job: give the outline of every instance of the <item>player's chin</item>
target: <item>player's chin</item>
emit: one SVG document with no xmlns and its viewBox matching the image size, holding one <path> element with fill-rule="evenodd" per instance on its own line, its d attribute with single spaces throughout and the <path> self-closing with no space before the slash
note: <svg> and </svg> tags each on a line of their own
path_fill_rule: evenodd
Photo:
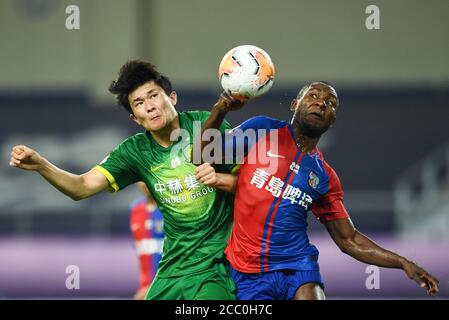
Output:
<svg viewBox="0 0 449 320">
<path fill-rule="evenodd" d="M 324 119 L 324 118 L 313 115 L 309 115 L 307 118 L 307 122 L 308 126 L 313 127 L 320 130 L 327 129 L 328 127 L 326 122 Z"/>
<path fill-rule="evenodd" d="M 305 127 L 307 135 L 311 137 L 318 137 L 320 136 L 328 130 L 329 126 L 324 123 L 325 122 L 319 121 L 308 121 Z"/>
<path fill-rule="evenodd" d="M 151 121 L 146 127 L 147 130 L 154 132 L 156 132 L 164 128 L 164 123 L 161 121 Z"/>
</svg>

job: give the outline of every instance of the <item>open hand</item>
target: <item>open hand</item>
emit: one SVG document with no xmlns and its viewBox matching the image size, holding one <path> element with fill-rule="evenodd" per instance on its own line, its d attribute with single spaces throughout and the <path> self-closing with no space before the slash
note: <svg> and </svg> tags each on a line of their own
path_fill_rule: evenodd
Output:
<svg viewBox="0 0 449 320">
<path fill-rule="evenodd" d="M 433 297 L 436 296 L 439 291 L 439 283 L 438 279 L 437 279 L 415 263 L 410 261 L 408 261 L 404 264 L 403 269 L 408 277 L 418 283 L 420 287 L 425 288 L 428 294 Z"/>
</svg>

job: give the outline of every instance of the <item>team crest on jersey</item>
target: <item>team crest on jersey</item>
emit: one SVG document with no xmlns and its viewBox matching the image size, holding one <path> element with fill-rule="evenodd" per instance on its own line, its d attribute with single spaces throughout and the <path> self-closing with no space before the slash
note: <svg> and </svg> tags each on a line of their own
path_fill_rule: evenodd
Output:
<svg viewBox="0 0 449 320">
<path fill-rule="evenodd" d="M 179 167 L 177 166 L 181 165 L 181 159 L 180 161 L 179 157 L 174 157 L 176 158 L 172 158 L 171 161 L 171 167 L 174 168 Z"/>
<path fill-rule="evenodd" d="M 316 190 L 319 184 L 319 178 L 312 170 L 309 175 L 309 178 L 308 183 L 311 188 Z"/>
</svg>

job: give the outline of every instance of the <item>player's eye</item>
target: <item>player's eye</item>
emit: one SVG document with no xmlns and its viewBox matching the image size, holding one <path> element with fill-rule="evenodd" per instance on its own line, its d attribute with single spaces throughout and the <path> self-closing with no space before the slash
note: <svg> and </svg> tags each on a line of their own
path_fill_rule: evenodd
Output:
<svg viewBox="0 0 449 320">
<path fill-rule="evenodd" d="M 157 95 L 157 93 L 153 93 L 155 94 L 150 95 L 150 98 L 155 98 Z"/>
<path fill-rule="evenodd" d="M 317 99 L 318 95 L 317 97 L 317 94 L 312 93 L 311 95 L 313 99 Z"/>
</svg>

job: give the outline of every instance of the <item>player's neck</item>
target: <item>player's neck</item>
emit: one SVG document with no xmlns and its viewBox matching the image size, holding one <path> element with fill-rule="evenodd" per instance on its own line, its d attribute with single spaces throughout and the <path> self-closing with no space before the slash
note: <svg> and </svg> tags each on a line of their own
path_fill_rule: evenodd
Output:
<svg viewBox="0 0 449 320">
<path fill-rule="evenodd" d="M 306 153 L 310 154 L 314 152 L 321 136 L 321 134 L 316 134 L 311 130 L 308 129 L 307 126 L 300 121 L 300 117 L 296 117 L 294 116 L 291 123 L 291 126 L 294 136 L 295 143 L 302 153 Z"/>
<path fill-rule="evenodd" d="M 174 120 L 170 122 L 167 126 L 157 131 L 151 131 L 151 134 L 156 142 L 163 147 L 168 147 L 172 145 L 175 140 L 176 142 L 177 136 L 171 138 L 176 138 L 174 141 L 170 139 L 173 131 L 180 128 L 179 117 L 179 115 L 177 115 Z"/>
<path fill-rule="evenodd" d="M 315 138 L 313 138 L 306 136 L 298 130 L 297 131 L 299 132 L 295 132 L 295 141 L 297 146 L 301 151 L 303 153 L 313 153 L 316 148 L 317 145 L 319 140 L 319 137 Z"/>
</svg>

